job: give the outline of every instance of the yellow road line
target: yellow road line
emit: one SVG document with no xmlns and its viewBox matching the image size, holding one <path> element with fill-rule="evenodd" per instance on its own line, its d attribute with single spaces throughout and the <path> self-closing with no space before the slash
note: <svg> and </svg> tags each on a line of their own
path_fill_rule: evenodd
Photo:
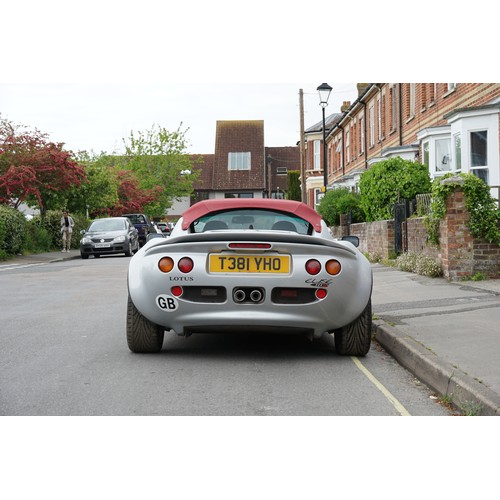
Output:
<svg viewBox="0 0 500 500">
<path fill-rule="evenodd" d="M 384 395 L 399 413 L 403 416 L 411 416 L 409 412 L 405 408 L 390 392 L 361 362 L 357 357 L 351 356 L 351 358 L 356 365 L 360 370 Z"/>
</svg>

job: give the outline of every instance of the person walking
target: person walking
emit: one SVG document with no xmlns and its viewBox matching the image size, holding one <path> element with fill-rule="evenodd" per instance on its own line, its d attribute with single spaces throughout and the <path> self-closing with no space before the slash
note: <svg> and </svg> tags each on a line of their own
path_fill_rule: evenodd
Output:
<svg viewBox="0 0 500 500">
<path fill-rule="evenodd" d="M 70 252 L 71 241 L 72 231 L 73 233 L 74 222 L 73 218 L 68 214 L 68 211 L 64 211 L 61 220 L 62 245 L 62 252 Z"/>
</svg>

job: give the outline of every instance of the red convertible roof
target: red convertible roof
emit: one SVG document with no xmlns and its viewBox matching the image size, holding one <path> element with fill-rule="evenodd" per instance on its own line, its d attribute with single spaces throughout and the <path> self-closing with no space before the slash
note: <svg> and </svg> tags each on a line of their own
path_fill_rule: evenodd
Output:
<svg viewBox="0 0 500 500">
<path fill-rule="evenodd" d="M 192 222 L 205 215 L 215 212 L 226 210 L 248 208 L 275 210 L 284 212 L 288 212 L 305 220 L 312 224 L 317 232 L 321 232 L 321 216 L 314 210 L 307 205 L 298 201 L 261 198 L 232 198 L 228 199 L 219 199 L 200 201 L 189 208 L 183 214 L 182 228 L 186 230 Z"/>
</svg>

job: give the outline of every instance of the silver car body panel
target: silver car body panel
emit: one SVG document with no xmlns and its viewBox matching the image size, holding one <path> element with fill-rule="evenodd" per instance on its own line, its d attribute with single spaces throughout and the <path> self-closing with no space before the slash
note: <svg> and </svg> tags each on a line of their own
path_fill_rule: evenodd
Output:
<svg viewBox="0 0 500 500">
<path fill-rule="evenodd" d="M 372 272 L 370 263 L 362 253 L 349 242 L 334 240 L 325 223 L 321 221 L 321 231 L 315 231 L 310 235 L 300 235 L 287 231 L 251 230 L 219 230 L 193 234 L 183 227 L 181 218 L 168 239 L 154 239 L 147 243 L 130 261 L 128 277 L 129 294 L 136 308 L 148 320 L 180 335 L 187 335 L 194 332 L 239 331 L 243 329 L 286 332 L 303 331 L 317 337 L 349 324 L 360 316 L 370 300 L 372 289 Z M 267 256 L 290 255 L 290 270 L 287 274 L 237 273 L 210 273 L 208 255 L 214 253 L 222 253 L 229 256 L 260 253 L 254 249 L 229 249 L 228 243 L 270 243 L 270 248 L 261 251 Z M 327 297 L 303 304 L 277 303 L 271 300 L 273 292 L 278 287 L 316 290 L 322 288 L 327 291 Z M 228 293 L 223 302 L 194 302 L 172 295 L 173 286 L 190 287 L 224 288 Z M 171 256 L 175 261 L 183 257 L 190 257 L 194 264 L 193 270 L 186 275 L 176 268 L 168 273 L 162 272 L 157 265 L 163 256 Z M 233 293 L 236 288 L 257 288 L 263 292 L 263 299 L 258 303 L 239 303 L 234 300 Z M 311 257 L 321 262 L 321 271 L 313 277 L 305 272 L 305 264 Z M 331 259 L 337 259 L 343 267 L 338 275 L 332 276 L 325 271 L 325 263 Z"/>
</svg>

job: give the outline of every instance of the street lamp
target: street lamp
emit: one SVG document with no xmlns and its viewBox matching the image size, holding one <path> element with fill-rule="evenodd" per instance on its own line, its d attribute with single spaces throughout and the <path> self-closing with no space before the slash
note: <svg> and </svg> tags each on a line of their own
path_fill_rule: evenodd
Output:
<svg viewBox="0 0 500 500">
<path fill-rule="evenodd" d="M 319 104 L 322 108 L 322 119 L 323 141 L 323 162 L 324 192 L 326 195 L 328 181 L 327 172 L 327 158 L 326 135 L 325 109 L 328 105 L 328 101 L 330 94 L 332 90 L 332 87 L 326 83 L 322 83 L 322 84 L 316 88 L 319 94 L 320 102 Z"/>
</svg>

